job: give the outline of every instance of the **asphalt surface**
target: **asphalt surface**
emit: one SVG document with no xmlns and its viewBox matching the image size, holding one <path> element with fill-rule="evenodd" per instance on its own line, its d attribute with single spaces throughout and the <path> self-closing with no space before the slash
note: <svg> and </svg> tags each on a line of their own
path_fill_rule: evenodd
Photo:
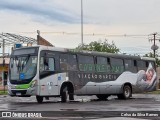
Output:
<svg viewBox="0 0 160 120">
<path fill-rule="evenodd" d="M 24 98 L 20 97 L 0 96 L 0 111 L 3 112 L 5 111 L 10 112 L 14 112 L 26 114 L 28 114 L 24 112 L 31 112 L 40 113 L 44 120 L 45 119 L 56 119 L 73 120 L 77 119 L 78 120 L 85 119 L 104 120 L 108 119 L 108 120 L 112 119 L 123 120 L 129 120 L 127 119 L 134 120 L 144 119 L 151 120 L 156 120 L 160 119 L 160 95 L 158 94 L 134 94 L 132 98 L 127 100 L 118 100 L 116 96 L 112 96 L 107 99 L 109 100 L 102 101 L 98 100 L 95 96 L 75 96 L 75 101 L 69 101 L 66 103 L 61 103 L 60 99 L 58 98 L 52 98 L 48 100 L 44 100 L 43 104 L 38 104 L 34 96 L 32 97 L 26 97 Z M 5 119 L 12 119 L 10 118 L 2 118 Z M 18 118 L 21 119 L 23 118 Z"/>
</svg>

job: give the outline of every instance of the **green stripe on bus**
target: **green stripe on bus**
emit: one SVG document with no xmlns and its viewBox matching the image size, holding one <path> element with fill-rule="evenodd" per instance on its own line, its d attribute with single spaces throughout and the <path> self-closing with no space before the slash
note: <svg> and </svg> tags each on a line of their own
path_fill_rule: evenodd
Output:
<svg viewBox="0 0 160 120">
<path fill-rule="evenodd" d="M 32 81 L 28 84 L 26 84 L 16 85 L 16 89 L 26 89 L 30 87 L 32 83 Z"/>
</svg>

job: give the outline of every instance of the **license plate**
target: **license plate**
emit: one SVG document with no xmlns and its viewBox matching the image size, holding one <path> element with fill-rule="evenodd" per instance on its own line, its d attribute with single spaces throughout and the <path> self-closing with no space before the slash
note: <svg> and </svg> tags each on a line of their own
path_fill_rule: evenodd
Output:
<svg viewBox="0 0 160 120">
<path fill-rule="evenodd" d="M 20 96 L 22 94 L 20 93 L 16 93 L 17 96 Z"/>
</svg>

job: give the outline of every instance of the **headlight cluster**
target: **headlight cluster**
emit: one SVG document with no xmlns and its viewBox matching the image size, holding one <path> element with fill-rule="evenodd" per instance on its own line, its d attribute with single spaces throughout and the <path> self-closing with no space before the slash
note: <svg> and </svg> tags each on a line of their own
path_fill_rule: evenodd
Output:
<svg viewBox="0 0 160 120">
<path fill-rule="evenodd" d="M 35 87 L 35 86 L 37 82 L 37 80 L 34 80 L 31 85 L 30 87 Z"/>
</svg>

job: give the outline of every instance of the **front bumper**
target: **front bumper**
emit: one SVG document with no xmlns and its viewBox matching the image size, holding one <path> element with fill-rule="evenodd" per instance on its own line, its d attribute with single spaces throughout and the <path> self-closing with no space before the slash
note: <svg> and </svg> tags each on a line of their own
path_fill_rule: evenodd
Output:
<svg viewBox="0 0 160 120">
<path fill-rule="evenodd" d="M 8 95 L 13 96 L 23 97 L 27 97 L 31 96 L 36 95 L 36 88 L 34 87 L 30 87 L 26 89 L 17 89 L 11 88 L 9 85 L 8 87 Z"/>
</svg>

